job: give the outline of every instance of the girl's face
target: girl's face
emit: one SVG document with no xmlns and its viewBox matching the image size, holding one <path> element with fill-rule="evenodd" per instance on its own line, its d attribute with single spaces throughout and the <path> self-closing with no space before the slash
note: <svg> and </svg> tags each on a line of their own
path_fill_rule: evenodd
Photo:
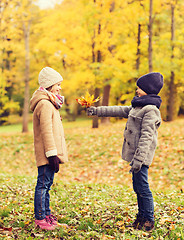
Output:
<svg viewBox="0 0 184 240">
<path fill-rule="evenodd" d="M 52 86 L 52 87 L 50 91 L 51 92 L 55 94 L 55 95 L 59 95 L 61 90 L 61 82 L 60 82 L 56 84 Z"/>
<path fill-rule="evenodd" d="M 136 92 L 138 96 L 138 97 L 142 97 L 143 96 L 148 94 L 146 93 L 142 90 L 142 88 L 141 90 L 138 86 Z"/>
</svg>

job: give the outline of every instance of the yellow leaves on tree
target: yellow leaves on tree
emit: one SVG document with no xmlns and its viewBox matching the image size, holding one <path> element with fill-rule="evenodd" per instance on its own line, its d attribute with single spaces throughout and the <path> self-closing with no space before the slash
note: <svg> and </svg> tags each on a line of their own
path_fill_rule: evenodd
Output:
<svg viewBox="0 0 184 240">
<path fill-rule="evenodd" d="M 81 96 L 81 98 L 75 100 L 80 104 L 80 105 L 85 106 L 88 108 L 89 106 L 90 108 L 92 104 L 99 101 L 100 99 L 99 97 L 95 99 L 94 100 L 94 95 L 90 95 L 89 92 L 86 92 L 85 96 Z"/>
</svg>

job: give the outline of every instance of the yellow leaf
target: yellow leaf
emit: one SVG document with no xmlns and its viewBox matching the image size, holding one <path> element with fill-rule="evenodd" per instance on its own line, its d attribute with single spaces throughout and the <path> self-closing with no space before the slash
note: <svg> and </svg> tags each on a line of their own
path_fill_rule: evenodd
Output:
<svg viewBox="0 0 184 240">
<path fill-rule="evenodd" d="M 160 220 L 160 224 L 165 224 L 165 222 L 171 222 L 173 220 L 169 217 L 162 217 Z"/>
<path fill-rule="evenodd" d="M 91 106 L 94 102 L 98 102 L 100 99 L 99 97 L 95 99 L 94 100 L 94 95 L 90 95 L 89 92 L 86 92 L 85 96 L 81 96 L 81 98 L 75 100 L 80 104 L 80 105 L 85 106 L 88 108 L 88 107 L 92 107 Z"/>
<path fill-rule="evenodd" d="M 119 221 L 115 224 L 119 227 L 122 227 L 124 225 L 124 221 Z"/>
<path fill-rule="evenodd" d="M 171 230 L 175 230 L 175 228 L 174 224 L 171 224 L 169 228 Z"/>
</svg>

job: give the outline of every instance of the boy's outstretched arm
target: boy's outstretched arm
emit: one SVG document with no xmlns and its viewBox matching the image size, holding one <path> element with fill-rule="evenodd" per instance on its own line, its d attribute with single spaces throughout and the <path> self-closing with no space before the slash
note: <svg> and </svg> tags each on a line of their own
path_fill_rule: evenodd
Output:
<svg viewBox="0 0 184 240">
<path fill-rule="evenodd" d="M 133 106 L 102 106 L 98 107 L 91 107 L 87 109 L 87 114 L 88 116 L 97 115 L 99 117 L 119 117 L 128 118 L 129 113 L 132 107 Z"/>
</svg>

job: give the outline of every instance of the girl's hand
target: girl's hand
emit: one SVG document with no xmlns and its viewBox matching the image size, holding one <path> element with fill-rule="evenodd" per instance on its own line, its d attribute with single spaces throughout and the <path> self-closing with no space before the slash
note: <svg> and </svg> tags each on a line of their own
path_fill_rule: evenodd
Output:
<svg viewBox="0 0 184 240">
<path fill-rule="evenodd" d="M 50 156 L 49 158 L 48 156 L 49 164 L 50 168 L 56 173 L 59 171 L 59 163 L 61 162 L 59 158 L 56 156 Z"/>
</svg>

